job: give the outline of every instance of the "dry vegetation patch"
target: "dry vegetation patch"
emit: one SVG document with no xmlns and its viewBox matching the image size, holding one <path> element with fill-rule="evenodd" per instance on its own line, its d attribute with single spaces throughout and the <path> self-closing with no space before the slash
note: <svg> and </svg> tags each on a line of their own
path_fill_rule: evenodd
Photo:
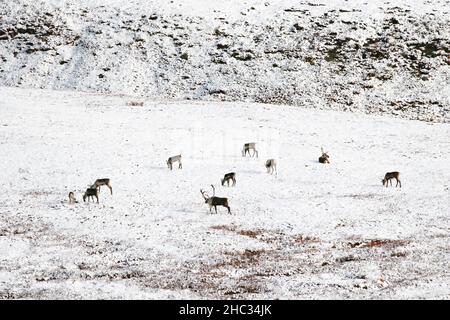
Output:
<svg viewBox="0 0 450 320">
<path fill-rule="evenodd" d="M 252 250 L 247 249 L 242 252 L 236 251 L 228 251 L 224 252 L 224 260 L 211 266 L 212 269 L 230 267 L 240 269 L 249 268 L 249 267 L 258 265 L 262 256 L 270 252 L 264 249 Z"/>
<path fill-rule="evenodd" d="M 378 239 L 373 239 L 371 240 L 365 240 L 352 242 L 348 242 L 348 246 L 352 248 L 365 248 L 386 247 L 390 247 L 390 248 L 394 247 L 403 246 L 411 242 L 408 240 L 400 240 Z"/>
<path fill-rule="evenodd" d="M 320 238 L 311 236 L 299 235 L 295 236 L 294 235 L 293 239 L 295 243 L 306 244 L 313 243 L 317 243 L 321 242 Z"/>
<path fill-rule="evenodd" d="M 240 229 L 234 225 L 218 225 L 210 227 L 211 229 L 235 233 L 235 234 L 248 237 L 259 240 L 268 244 L 282 244 L 286 245 L 299 244 L 307 244 L 320 243 L 321 239 L 317 237 L 313 236 L 309 236 L 300 234 L 296 235 L 288 235 L 284 233 L 276 231 L 271 230 L 267 230 L 259 228 L 251 230 L 249 229 Z"/>
</svg>

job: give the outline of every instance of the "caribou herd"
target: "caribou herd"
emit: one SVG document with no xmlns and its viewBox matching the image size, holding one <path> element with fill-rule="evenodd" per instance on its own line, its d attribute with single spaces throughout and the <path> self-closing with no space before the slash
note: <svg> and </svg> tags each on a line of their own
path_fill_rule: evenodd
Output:
<svg viewBox="0 0 450 320">
<path fill-rule="evenodd" d="M 86 190 L 83 196 L 83 201 L 86 202 L 86 197 L 89 202 L 95 198 L 99 204 L 99 194 L 101 186 L 106 186 L 109 188 L 112 196 L 112 191 L 111 180 L 108 178 L 101 178 L 103 179 L 98 179 L 91 185 Z M 213 184 L 211 184 L 213 195 L 209 196 L 206 192 L 201 189 L 199 189 L 206 203 L 209 207 L 211 213 L 213 206 L 216 214 L 217 212 L 217 206 L 222 206 L 226 208 L 231 215 L 231 210 L 228 202 L 228 198 L 215 196 L 215 188 Z M 386 173 L 384 178 L 382 181 L 383 186 L 388 187 L 389 183 L 392 187 L 392 179 L 396 179 L 396 188 L 398 185 L 401 189 L 400 173 L 396 171 Z M 242 155 L 244 158 L 247 154 L 251 157 L 256 156 L 258 159 L 258 152 L 256 149 L 256 143 L 253 142 L 249 143 L 245 143 L 242 150 Z M 221 181 L 221 185 L 224 186 L 226 182 L 229 187 L 231 182 L 234 187 L 236 183 L 236 172 L 229 172 L 231 173 L 226 173 Z M 268 173 L 277 175 L 277 163 L 276 159 L 269 159 L 264 163 Z M 169 169 L 172 170 L 174 163 L 178 162 L 178 168 L 182 169 L 181 155 L 177 155 L 168 158 L 166 162 Z M 330 164 L 330 159 L 328 152 L 324 152 L 323 148 L 321 148 L 322 155 L 318 159 L 318 163 L 326 164 Z M 78 203 L 73 192 L 69 192 L 69 203 Z"/>
</svg>

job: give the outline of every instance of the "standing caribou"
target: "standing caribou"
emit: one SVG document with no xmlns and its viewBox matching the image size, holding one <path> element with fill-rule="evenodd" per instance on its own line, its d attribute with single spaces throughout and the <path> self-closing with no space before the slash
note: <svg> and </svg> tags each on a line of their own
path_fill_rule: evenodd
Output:
<svg viewBox="0 0 450 320">
<path fill-rule="evenodd" d="M 221 183 L 223 187 L 224 185 L 224 183 L 227 182 L 227 186 L 229 186 L 230 180 L 232 181 L 232 186 L 235 186 L 236 182 L 235 176 L 236 178 L 236 173 L 234 172 L 229 173 L 225 174 L 223 179 L 221 179 Z"/>
<path fill-rule="evenodd" d="M 258 151 L 256 149 L 256 143 L 252 142 L 253 143 L 245 143 L 243 148 L 242 151 L 242 156 L 245 157 L 248 152 L 249 156 L 250 156 L 250 150 L 253 150 L 253 155 L 251 155 L 252 158 L 256 153 L 256 157 L 258 157 Z"/>
<path fill-rule="evenodd" d="M 172 170 L 172 166 L 174 162 L 178 162 L 179 163 L 178 168 L 181 169 L 182 169 L 181 155 L 177 155 L 169 158 L 168 159 L 166 162 L 169 169 Z"/>
<path fill-rule="evenodd" d="M 401 189 L 401 182 L 399 178 L 400 174 L 399 172 L 390 172 L 386 173 L 384 178 L 382 181 L 383 187 L 385 184 L 387 188 L 389 181 L 391 186 L 392 186 L 392 179 L 396 179 L 396 187 L 399 185 Z"/>
<path fill-rule="evenodd" d="M 213 185 L 211 185 L 213 190 L 213 196 L 209 198 L 205 191 L 204 192 L 201 188 L 200 191 L 205 201 L 209 206 L 210 211 L 210 213 L 213 206 L 215 210 L 216 215 L 217 213 L 217 206 L 222 206 L 227 208 L 228 209 L 228 213 L 231 214 L 230 208 L 228 204 L 228 198 L 216 197 L 215 194 L 215 189 Z"/>
<path fill-rule="evenodd" d="M 91 187 L 91 188 L 95 188 L 99 190 L 100 192 L 100 186 L 104 185 L 108 187 L 110 190 L 112 196 L 112 188 L 111 183 L 109 178 L 103 178 L 101 179 L 97 179 Z"/>
<path fill-rule="evenodd" d="M 276 168 L 277 164 L 275 159 L 270 159 L 266 161 L 265 166 L 267 170 L 267 173 L 273 174 L 274 170 L 277 176 L 277 170 Z"/>
<path fill-rule="evenodd" d="M 99 193 L 99 189 L 97 188 L 87 188 L 83 196 L 83 200 L 85 203 L 86 199 L 87 198 L 88 198 L 88 202 L 90 202 L 90 199 L 94 197 L 96 197 L 97 201 L 97 203 L 99 203 L 99 199 L 98 195 Z"/>
</svg>

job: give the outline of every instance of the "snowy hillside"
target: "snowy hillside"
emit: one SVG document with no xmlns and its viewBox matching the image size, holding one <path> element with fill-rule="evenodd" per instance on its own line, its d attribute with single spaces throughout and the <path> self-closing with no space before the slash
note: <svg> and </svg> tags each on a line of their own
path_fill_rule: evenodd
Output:
<svg viewBox="0 0 450 320">
<path fill-rule="evenodd" d="M 218 103 L 145 100 L 143 106 L 128 106 L 134 97 L 0 87 L 0 191 L 0 298 L 262 298 L 266 299 L 381 298 L 450 298 L 450 222 L 449 218 L 450 198 L 450 125 L 397 119 L 330 111 L 308 110 L 293 107 L 245 103 Z M 219 195 L 229 197 L 232 216 L 221 207 L 218 214 L 209 214 L 199 191 L 202 187 L 209 192 L 213 182 Z M 105 188 L 100 192 L 100 204 L 82 202 L 81 194 L 96 178 L 111 178 L 114 195 Z M 402 188 L 383 187 L 380 181 L 386 171 L 401 171 Z M 242 143 L 256 141 L 260 158 L 242 158 Z M 170 171 L 165 164 L 166 158 L 179 153 L 183 154 L 183 169 Z M 237 187 L 220 187 L 220 177 L 231 170 L 237 173 Z M 264 160 L 272 157 L 278 159 L 278 176 L 265 173 Z M 331 154 L 331 164 L 323 165 L 316 162 L 322 145 Z M 67 200 L 68 191 L 74 191 L 80 203 L 69 205 Z"/>
<path fill-rule="evenodd" d="M 183 99 L 242 101 L 296 105 L 311 108 L 354 111 L 379 114 L 387 113 L 406 118 L 437 122 L 450 122 L 450 0 L 341 1 L 257 0 L 147 1 L 90 0 L 46 1 L 24 0 L 10 1 L 2 0 L 0 4 L 0 85 L 40 88 L 62 89 Z"/>
</svg>

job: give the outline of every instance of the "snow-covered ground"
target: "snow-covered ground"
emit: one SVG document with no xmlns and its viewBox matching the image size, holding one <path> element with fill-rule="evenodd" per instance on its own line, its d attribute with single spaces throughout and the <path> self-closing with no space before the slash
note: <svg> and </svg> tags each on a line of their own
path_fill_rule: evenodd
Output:
<svg viewBox="0 0 450 320">
<path fill-rule="evenodd" d="M 260 104 L 145 100 L 144 106 L 128 106 L 129 101 L 142 101 L 129 96 L 109 95 L 0 87 L 0 298 L 260 298 L 264 299 L 383 298 L 450 298 L 450 125 L 329 111 L 308 110 L 287 106 L 273 106 Z M 200 187 L 211 193 L 210 184 L 215 184 L 217 196 L 228 196 L 232 214 L 220 207 L 218 214 L 209 214 L 200 192 Z M 99 204 L 82 202 L 84 189 L 98 178 L 112 178 L 113 196 L 103 186 Z M 386 171 L 401 171 L 403 188 L 383 187 L 380 182 Z M 256 141 L 260 158 L 243 158 L 240 151 L 244 142 Z M 170 171 L 165 162 L 168 157 L 179 153 L 183 155 L 183 169 Z M 237 172 L 237 185 L 233 188 L 220 186 L 220 178 L 229 171 Z M 269 158 L 278 159 L 278 176 L 265 173 L 264 161 Z M 331 154 L 331 165 L 321 165 L 317 160 L 322 146 Z M 70 205 L 66 195 L 74 190 L 80 203 Z"/>
<path fill-rule="evenodd" d="M 450 123 L 450 0 L 329 0 L 170 0 L 134 0 L 130 1 L 110 0 L 2 0 L 0 4 L 0 86 L 7 86 L 138 95 L 170 99 L 218 101 L 239 101 L 295 105 L 309 108 L 339 110 L 375 114 L 390 114 L 403 118 Z"/>
</svg>

